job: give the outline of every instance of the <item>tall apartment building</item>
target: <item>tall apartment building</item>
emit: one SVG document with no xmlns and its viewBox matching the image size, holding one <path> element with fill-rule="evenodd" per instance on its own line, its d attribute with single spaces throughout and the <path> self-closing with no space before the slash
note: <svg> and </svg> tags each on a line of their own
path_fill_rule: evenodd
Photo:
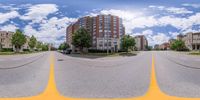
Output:
<svg viewBox="0 0 200 100">
<path fill-rule="evenodd" d="M 13 49 L 15 52 L 15 47 L 13 46 L 11 41 L 12 37 L 12 36 L 14 33 L 14 32 L 0 31 L 0 46 L 1 44 L 0 49 Z M 30 41 L 30 37 L 28 36 L 26 36 L 27 41 L 26 42 L 22 47 L 21 49 L 29 49 L 28 41 L 29 42 Z"/>
<path fill-rule="evenodd" d="M 0 49 L 5 48 L 13 48 L 11 41 L 12 37 L 12 36 L 14 33 L 13 32 L 1 31 L 0 32 L 0 46 L 1 44 Z"/>
<path fill-rule="evenodd" d="M 139 35 L 134 37 L 135 39 L 136 45 L 135 45 L 138 51 L 139 50 L 146 50 L 146 46 L 148 46 L 148 42 L 145 36 L 143 35 Z"/>
<path fill-rule="evenodd" d="M 74 32 L 75 32 L 80 28 L 84 28 L 91 34 L 92 38 L 92 49 L 105 50 L 107 49 L 112 50 L 119 50 L 120 48 L 120 41 L 121 37 L 125 34 L 125 28 L 122 23 L 122 19 L 117 16 L 109 15 L 98 15 L 94 17 L 87 16 L 79 19 L 78 20 L 78 21 L 73 24 L 72 24 L 67 27 L 66 38 L 67 43 L 71 45 L 72 40 L 72 36 Z"/>
<path fill-rule="evenodd" d="M 191 50 L 200 50 L 200 32 L 195 33 L 189 32 L 191 33 L 186 33 L 188 34 L 184 35 L 183 40 L 185 43 L 186 47 L 187 47 Z"/>
</svg>

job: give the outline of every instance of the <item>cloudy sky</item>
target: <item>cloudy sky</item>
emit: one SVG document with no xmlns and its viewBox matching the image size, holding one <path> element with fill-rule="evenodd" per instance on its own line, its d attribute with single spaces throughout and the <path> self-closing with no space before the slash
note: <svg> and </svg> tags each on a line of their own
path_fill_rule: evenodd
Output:
<svg viewBox="0 0 200 100">
<path fill-rule="evenodd" d="M 99 14 L 111 14 L 119 16 L 122 18 L 126 29 L 126 33 L 134 36 L 137 35 L 142 34 L 146 36 L 148 40 L 150 45 L 159 44 L 167 41 L 171 38 L 175 38 L 176 35 L 180 33 L 184 34 L 188 32 L 195 32 L 200 31 L 200 0 L 0 0 L 0 30 L 10 31 L 14 31 L 17 29 L 21 29 L 25 34 L 29 36 L 34 35 L 41 41 L 46 42 L 53 43 L 57 45 L 65 40 L 66 27 L 71 23 L 77 20 L 77 18 L 84 16 L 89 15 L 93 16 Z"/>
</svg>

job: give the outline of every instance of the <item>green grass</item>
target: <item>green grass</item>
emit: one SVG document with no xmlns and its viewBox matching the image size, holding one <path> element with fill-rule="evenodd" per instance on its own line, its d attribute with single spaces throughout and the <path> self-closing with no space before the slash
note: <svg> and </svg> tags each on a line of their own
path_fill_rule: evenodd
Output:
<svg viewBox="0 0 200 100">
<path fill-rule="evenodd" d="M 20 53 L 12 52 L 0 52 L 0 55 L 15 55 L 26 54 L 37 53 L 42 51 L 29 52 L 31 51 L 25 51 L 23 52 L 18 52 Z"/>
<path fill-rule="evenodd" d="M 16 53 L 12 52 L 0 52 L 0 55 L 14 55 Z"/>
<path fill-rule="evenodd" d="M 200 55 L 200 51 L 194 51 L 196 52 L 193 51 L 188 54 L 190 55 Z"/>
<path fill-rule="evenodd" d="M 89 53 L 84 55 L 100 56 L 109 56 L 107 57 L 112 56 L 134 56 L 138 53 L 136 52 L 127 52 L 129 53 L 125 52 L 122 52 L 118 53 L 107 53 L 109 54 L 105 53 Z"/>
</svg>

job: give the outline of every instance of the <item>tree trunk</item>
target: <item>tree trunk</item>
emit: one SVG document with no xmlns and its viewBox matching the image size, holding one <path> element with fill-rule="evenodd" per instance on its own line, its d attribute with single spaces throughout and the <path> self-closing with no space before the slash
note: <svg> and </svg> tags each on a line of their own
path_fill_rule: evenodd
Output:
<svg viewBox="0 0 200 100">
<path fill-rule="evenodd" d="M 80 54 L 83 54 L 83 47 L 79 47 Z"/>
<path fill-rule="evenodd" d="M 16 46 L 16 52 L 19 53 L 20 47 L 18 46 Z"/>
</svg>

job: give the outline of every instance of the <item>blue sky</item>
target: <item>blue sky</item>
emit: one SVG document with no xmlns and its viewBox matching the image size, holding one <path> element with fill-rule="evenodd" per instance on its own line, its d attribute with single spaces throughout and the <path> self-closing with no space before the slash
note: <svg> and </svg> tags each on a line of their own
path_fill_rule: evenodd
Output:
<svg viewBox="0 0 200 100">
<path fill-rule="evenodd" d="M 46 42 L 53 43 L 57 45 L 65 40 L 66 27 L 71 23 L 75 21 L 80 17 L 88 15 L 90 16 L 94 16 L 98 14 L 111 14 L 116 15 L 122 18 L 126 29 L 126 33 L 134 36 L 142 34 L 146 36 L 148 40 L 150 45 L 159 44 L 167 41 L 171 38 L 175 38 L 176 35 L 181 33 L 184 34 L 188 32 L 196 32 L 200 31 L 200 0 L 0 0 L 0 30 L 11 31 L 15 31 L 15 29 L 19 29 L 23 30 L 25 34 L 30 36 L 34 35 L 41 41 Z"/>
</svg>

